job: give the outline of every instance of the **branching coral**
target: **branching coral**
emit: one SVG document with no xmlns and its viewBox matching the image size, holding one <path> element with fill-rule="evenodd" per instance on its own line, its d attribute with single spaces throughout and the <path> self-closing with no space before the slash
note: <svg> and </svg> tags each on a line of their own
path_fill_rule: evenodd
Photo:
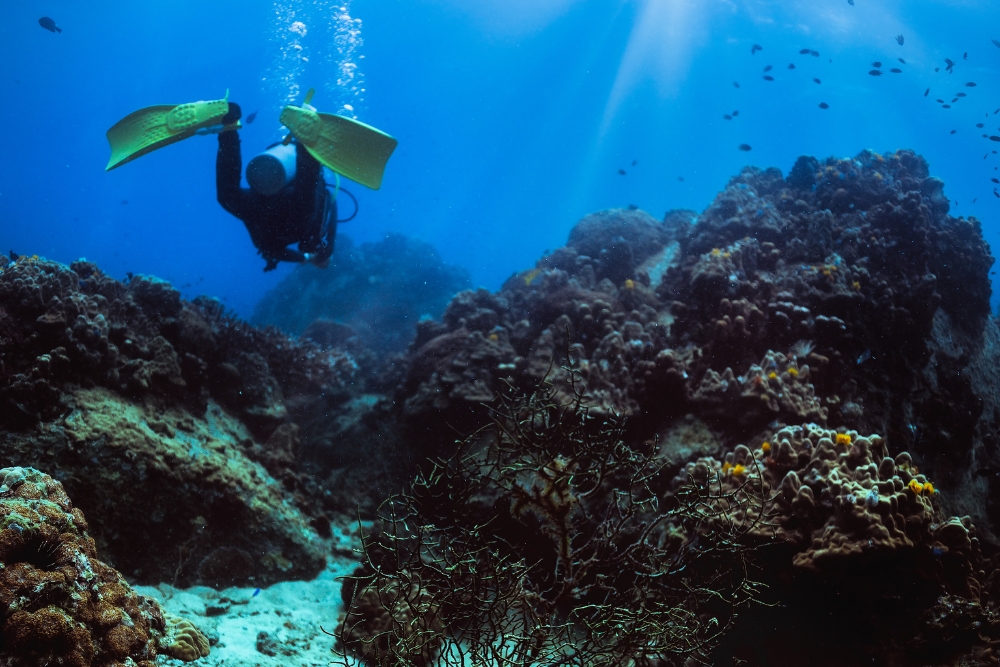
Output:
<svg viewBox="0 0 1000 667">
<path fill-rule="evenodd" d="M 508 390 L 498 398 L 489 425 L 462 441 L 457 452 L 441 461 L 382 509 L 379 533 L 366 541 L 365 564 L 344 584 L 347 611 L 336 632 L 340 645 L 379 665 L 424 664 L 434 654 L 447 665 L 549 663 L 621 665 L 652 661 L 670 665 L 704 657 L 733 622 L 736 609 L 759 595 L 751 573 L 754 550 L 742 537 L 764 527 L 770 500 L 758 484 L 723 490 L 718 485 L 693 483 L 663 505 L 657 487 L 663 484 L 663 461 L 653 441 L 637 448 L 624 443 L 622 419 L 594 415 L 578 391 L 568 402 L 562 391 L 545 381 L 526 398 Z"/>
</svg>

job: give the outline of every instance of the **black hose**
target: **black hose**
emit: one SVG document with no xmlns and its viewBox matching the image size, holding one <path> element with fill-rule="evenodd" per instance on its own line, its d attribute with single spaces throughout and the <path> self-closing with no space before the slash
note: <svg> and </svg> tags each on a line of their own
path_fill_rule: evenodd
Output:
<svg viewBox="0 0 1000 667">
<path fill-rule="evenodd" d="M 355 209 L 351 216 L 343 219 L 337 219 L 336 222 L 341 223 L 350 221 L 354 219 L 358 213 L 359 209 L 358 201 L 354 195 L 347 190 L 343 188 L 338 188 L 338 191 L 347 194 L 352 200 L 354 204 Z"/>
</svg>

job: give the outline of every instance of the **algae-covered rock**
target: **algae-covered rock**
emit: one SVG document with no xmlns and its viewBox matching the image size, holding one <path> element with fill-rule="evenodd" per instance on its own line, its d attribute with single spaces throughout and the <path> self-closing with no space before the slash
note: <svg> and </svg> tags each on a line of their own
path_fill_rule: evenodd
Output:
<svg viewBox="0 0 1000 667">
<path fill-rule="evenodd" d="M 58 476 L 91 516 L 101 517 L 93 533 L 104 555 L 128 576 L 144 582 L 170 581 L 224 586 L 252 582 L 261 585 L 289 578 L 309 578 L 321 570 L 325 562 L 324 545 L 304 514 L 291 503 L 282 488 L 261 464 L 247 458 L 255 440 L 245 425 L 211 400 L 202 418 L 179 407 L 135 403 L 103 388 L 79 389 L 68 396 L 69 414 L 41 426 L 38 436 L 9 433 L 0 434 L 5 460 L 44 466 Z"/>
</svg>

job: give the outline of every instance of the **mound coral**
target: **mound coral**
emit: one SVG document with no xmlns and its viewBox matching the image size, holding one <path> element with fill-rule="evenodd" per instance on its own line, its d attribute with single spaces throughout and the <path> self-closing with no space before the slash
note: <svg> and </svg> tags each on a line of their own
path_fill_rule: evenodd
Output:
<svg viewBox="0 0 1000 667">
<path fill-rule="evenodd" d="M 134 593 L 118 572 L 98 560 L 93 539 L 88 534 L 88 524 L 82 512 L 73 506 L 60 483 L 33 468 L 7 468 L 0 470 L 0 603 L 3 620 L 0 645 L 0 661 L 8 665 L 62 664 L 83 667 L 132 665 L 154 667 L 157 647 L 167 628 L 157 602 Z M 207 655 L 207 644 L 202 655 Z"/>
</svg>

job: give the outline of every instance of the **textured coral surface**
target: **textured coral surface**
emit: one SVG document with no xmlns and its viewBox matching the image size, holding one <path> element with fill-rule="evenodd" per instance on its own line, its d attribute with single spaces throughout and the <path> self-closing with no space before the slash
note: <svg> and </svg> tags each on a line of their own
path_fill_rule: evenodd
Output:
<svg viewBox="0 0 1000 667">
<path fill-rule="evenodd" d="M 82 512 L 73 506 L 60 483 L 33 468 L 4 468 L 0 472 L 0 565 L 0 614 L 3 620 L 0 645 L 0 661 L 7 665 L 63 664 L 77 667 L 138 665 L 154 667 L 158 641 L 166 627 L 157 603 L 133 592 L 118 572 L 98 560 L 94 541 L 88 534 L 88 524 Z"/>
</svg>

